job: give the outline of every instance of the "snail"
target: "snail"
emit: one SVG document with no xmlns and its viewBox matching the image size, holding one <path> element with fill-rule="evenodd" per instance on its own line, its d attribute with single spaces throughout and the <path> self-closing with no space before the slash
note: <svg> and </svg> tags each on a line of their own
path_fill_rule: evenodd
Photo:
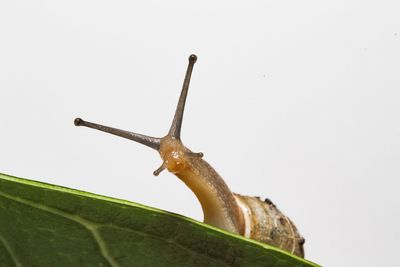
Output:
<svg viewBox="0 0 400 267">
<path fill-rule="evenodd" d="M 182 89 L 170 130 L 166 136 L 158 138 L 118 129 L 82 120 L 81 118 L 76 118 L 73 123 L 77 126 L 85 126 L 135 141 L 158 151 L 163 161 L 160 167 L 152 173 L 156 176 L 166 169 L 175 175 L 187 185 L 195 194 L 201 205 L 204 216 L 204 223 L 265 243 L 275 246 L 292 253 L 300 257 L 304 257 L 303 245 L 305 240 L 299 233 L 292 221 L 286 216 L 267 198 L 264 202 L 258 197 L 251 197 L 233 193 L 221 177 L 208 162 L 202 159 L 204 153 L 194 152 L 184 146 L 181 140 L 181 129 L 186 99 L 193 68 L 197 59 L 197 55 L 190 55 L 187 69 Z"/>
</svg>

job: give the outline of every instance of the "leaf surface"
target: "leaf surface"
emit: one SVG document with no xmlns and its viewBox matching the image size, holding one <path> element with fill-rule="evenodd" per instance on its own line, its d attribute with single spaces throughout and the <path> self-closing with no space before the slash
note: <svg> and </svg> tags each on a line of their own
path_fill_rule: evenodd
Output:
<svg viewBox="0 0 400 267">
<path fill-rule="evenodd" d="M 130 202 L 57 186 L 0 174 L 0 267 L 21 267 L 106 266 L 110 267 L 141 266 L 253 266 L 283 267 L 288 266 L 311 267 L 317 265 L 270 246 L 244 238 L 179 215 Z"/>
</svg>

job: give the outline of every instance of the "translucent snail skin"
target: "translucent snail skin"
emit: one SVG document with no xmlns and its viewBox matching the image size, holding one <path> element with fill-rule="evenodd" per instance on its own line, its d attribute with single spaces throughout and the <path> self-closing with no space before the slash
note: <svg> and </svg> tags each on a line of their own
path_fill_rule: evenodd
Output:
<svg viewBox="0 0 400 267">
<path fill-rule="evenodd" d="M 85 121 L 79 118 L 74 119 L 75 126 L 84 126 L 126 138 L 142 144 L 158 151 L 162 160 L 162 165 L 152 173 L 157 176 L 165 169 L 174 174 L 190 188 L 199 200 L 204 214 L 204 223 L 209 224 L 240 235 L 275 246 L 304 258 L 303 244 L 305 240 L 299 233 L 292 221 L 277 209 L 275 205 L 269 200 L 262 201 L 257 197 L 245 196 L 231 192 L 228 186 L 211 165 L 202 159 L 203 153 L 193 152 L 182 143 L 180 134 L 185 104 L 193 67 L 197 59 L 196 55 L 190 55 L 189 62 L 181 93 L 171 127 L 167 135 L 161 138 L 157 138 Z"/>
</svg>

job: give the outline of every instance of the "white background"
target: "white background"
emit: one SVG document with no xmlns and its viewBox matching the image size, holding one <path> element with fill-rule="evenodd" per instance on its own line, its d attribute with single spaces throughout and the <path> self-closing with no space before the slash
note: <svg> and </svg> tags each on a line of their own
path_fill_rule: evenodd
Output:
<svg viewBox="0 0 400 267">
<path fill-rule="evenodd" d="M 400 158 L 400 8 L 397 1 L 142 1 L 1 1 L 0 10 L 0 172 L 130 200 L 203 220 L 201 210 L 193 194 L 175 177 L 166 171 L 156 178 L 151 173 L 162 163 L 156 152 L 133 142 L 88 129 L 73 127 L 73 119 L 78 116 L 91 121 L 155 136 L 166 134 L 173 116 L 190 53 L 196 53 L 199 58 L 194 70 L 182 132 L 183 141 L 191 150 L 204 152 L 206 158 L 225 179 L 233 191 L 244 194 L 268 197 L 293 219 L 306 239 L 306 258 L 326 266 L 394 266 L 398 255 L 400 232 L 399 162 Z"/>
</svg>

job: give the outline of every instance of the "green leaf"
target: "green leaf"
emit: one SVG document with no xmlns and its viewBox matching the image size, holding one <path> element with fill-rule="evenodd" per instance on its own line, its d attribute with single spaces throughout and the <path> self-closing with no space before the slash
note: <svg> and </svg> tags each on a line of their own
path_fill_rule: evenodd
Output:
<svg viewBox="0 0 400 267">
<path fill-rule="evenodd" d="M 84 266 L 196 266 L 266 266 L 270 267 L 299 266 L 309 267 L 317 265 L 270 246 L 235 235 L 182 216 L 130 202 L 38 182 L 0 174 L 0 267 L 17 266 L 41 267 Z"/>
</svg>

